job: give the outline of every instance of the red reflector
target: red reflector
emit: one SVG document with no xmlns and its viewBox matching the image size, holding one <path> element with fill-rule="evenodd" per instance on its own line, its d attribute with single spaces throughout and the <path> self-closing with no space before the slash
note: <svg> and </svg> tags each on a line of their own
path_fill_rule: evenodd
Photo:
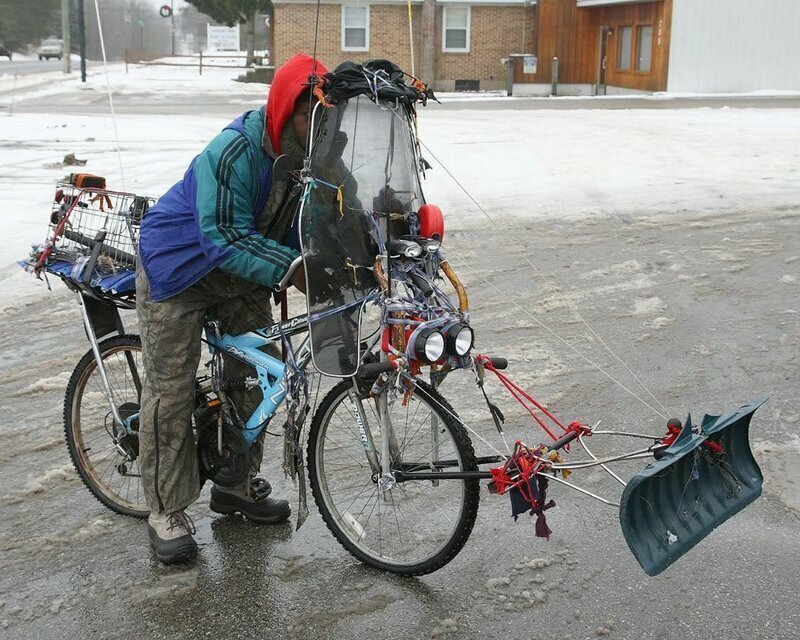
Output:
<svg viewBox="0 0 800 640">
<path fill-rule="evenodd" d="M 438 206 L 430 204 L 423 204 L 417 213 L 419 221 L 419 232 L 421 236 L 435 240 L 442 241 L 444 234 L 444 223 L 442 211 Z"/>
</svg>

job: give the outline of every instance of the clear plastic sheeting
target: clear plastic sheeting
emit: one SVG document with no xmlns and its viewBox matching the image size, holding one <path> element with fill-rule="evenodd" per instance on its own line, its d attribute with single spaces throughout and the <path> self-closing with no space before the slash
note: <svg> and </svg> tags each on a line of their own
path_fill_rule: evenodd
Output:
<svg viewBox="0 0 800 640">
<path fill-rule="evenodd" d="M 373 327 L 360 327 L 363 303 L 378 287 L 373 267 L 389 237 L 397 238 L 408 232 L 408 215 L 417 211 L 423 200 L 416 169 L 417 161 L 407 114 L 403 108 L 389 102 L 376 103 L 365 96 L 359 96 L 330 107 L 317 106 L 314 115 L 310 170 L 311 178 L 305 188 L 300 220 L 301 240 L 307 283 L 307 298 L 314 365 L 324 375 L 343 377 L 355 374 L 360 360 L 360 333 L 372 333 Z"/>
</svg>

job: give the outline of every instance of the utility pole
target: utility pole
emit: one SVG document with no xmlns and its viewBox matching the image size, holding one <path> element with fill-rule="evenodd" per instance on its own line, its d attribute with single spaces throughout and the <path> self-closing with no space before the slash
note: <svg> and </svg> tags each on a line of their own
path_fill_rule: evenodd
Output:
<svg viewBox="0 0 800 640">
<path fill-rule="evenodd" d="M 171 0 L 171 10 L 170 14 L 171 20 L 171 53 L 174 58 L 175 55 L 175 23 L 174 4 L 174 0 Z"/>
<path fill-rule="evenodd" d="M 71 73 L 71 59 L 70 55 L 71 51 L 70 34 L 70 0 L 61 0 L 61 14 L 62 36 L 63 72 L 67 74 Z"/>
<path fill-rule="evenodd" d="M 79 41 L 79 50 L 81 61 L 81 80 L 84 84 L 86 81 L 86 34 L 85 27 L 84 4 L 84 0 L 78 0 Z"/>
<path fill-rule="evenodd" d="M 435 0 L 423 0 L 422 13 L 422 27 L 421 58 L 419 66 L 419 79 L 428 84 L 429 87 L 433 88 L 435 84 L 435 59 L 436 55 L 435 42 L 435 27 L 436 5 Z"/>
</svg>

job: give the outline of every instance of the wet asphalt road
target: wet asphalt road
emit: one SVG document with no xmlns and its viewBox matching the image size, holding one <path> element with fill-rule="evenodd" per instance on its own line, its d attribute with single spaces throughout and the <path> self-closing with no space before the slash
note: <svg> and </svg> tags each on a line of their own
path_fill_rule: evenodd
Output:
<svg viewBox="0 0 800 640">
<path fill-rule="evenodd" d="M 610 110 L 629 109 L 763 108 L 790 109 L 800 108 L 800 96 L 741 96 L 695 97 L 610 96 L 606 97 L 506 98 L 485 98 L 473 97 L 458 99 L 449 97 L 435 107 L 437 111 L 486 110 L 551 110 L 594 109 Z M 231 81 L 230 94 L 204 93 L 180 96 L 139 92 L 135 90 L 115 92 L 114 103 L 116 113 L 123 115 L 229 115 L 241 110 L 242 105 L 255 104 L 260 99 L 251 92 L 242 92 L 238 83 Z M 13 107 L 14 113 L 54 113 L 78 115 L 108 115 L 109 107 L 104 85 L 84 87 L 78 96 L 73 92 L 58 93 L 47 98 L 26 98 L 25 91 L 18 90 Z M 8 105 L 0 105 L 0 113 L 8 109 Z"/>
<path fill-rule="evenodd" d="M 238 518 L 211 515 L 205 497 L 190 510 L 198 529 L 199 558 L 192 567 L 163 568 L 150 556 L 144 523 L 110 513 L 91 497 L 71 470 L 61 434 L 61 403 L 68 373 L 87 347 L 74 303 L 62 286 L 32 303 L 3 309 L 0 324 L 0 638 L 21 638 L 473 638 L 496 637 L 545 640 L 592 638 L 724 639 L 735 638 L 791 639 L 800 637 L 798 598 L 800 549 L 800 395 L 796 386 L 800 351 L 800 209 L 720 215 L 606 218 L 577 222 L 506 223 L 502 230 L 474 218 L 469 224 L 452 222 L 446 244 L 451 261 L 469 289 L 480 349 L 509 357 L 511 375 L 567 419 L 604 420 L 602 425 L 659 434 L 664 422 L 551 336 L 525 309 L 639 395 L 645 391 L 576 318 L 573 307 L 675 415 L 723 412 L 762 394 L 772 397 L 753 419 L 751 438 L 766 476 L 765 495 L 657 578 L 645 577 L 624 544 L 615 510 L 559 487 L 550 491 L 559 508 L 547 512 L 553 535 L 549 542 L 534 537 L 532 518 L 513 521 L 505 498 L 482 492 L 478 520 L 467 546 L 453 562 L 433 575 L 405 580 L 359 565 L 332 538 L 314 509 L 304 528 L 255 526 Z M 496 443 L 497 437 L 475 391 L 465 376 L 449 380 L 442 390 L 468 425 Z M 295 499 L 294 490 L 279 473 L 279 446 L 274 440 L 266 456 L 266 471 L 279 493 Z M 538 439 L 521 414 L 505 401 L 510 438 Z M 582 472 L 573 478 L 595 491 L 617 491 L 599 472 Z M 541 273 L 535 274 L 518 256 L 523 249 Z M 491 395 L 503 402 L 499 387 Z"/>
<path fill-rule="evenodd" d="M 58 71 L 62 69 L 63 65 L 63 61 L 54 59 L 42 60 L 8 60 L 3 57 L 0 61 L 0 74 L 27 75 L 36 74 L 51 71 Z"/>
</svg>

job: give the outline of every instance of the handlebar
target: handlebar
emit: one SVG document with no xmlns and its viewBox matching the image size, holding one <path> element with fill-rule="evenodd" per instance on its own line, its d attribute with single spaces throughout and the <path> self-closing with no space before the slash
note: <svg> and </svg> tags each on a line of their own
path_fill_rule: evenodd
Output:
<svg viewBox="0 0 800 640">
<path fill-rule="evenodd" d="M 383 362 L 378 362 L 363 364 L 358 370 L 358 377 L 369 378 L 376 377 L 382 373 L 391 371 L 396 367 L 393 361 L 381 361 Z"/>
<path fill-rule="evenodd" d="M 280 281 L 274 286 L 273 290 L 277 292 L 283 292 L 289 285 L 291 279 L 297 269 L 303 262 L 303 258 L 301 254 L 295 258 L 290 265 L 286 273 Z"/>
</svg>

